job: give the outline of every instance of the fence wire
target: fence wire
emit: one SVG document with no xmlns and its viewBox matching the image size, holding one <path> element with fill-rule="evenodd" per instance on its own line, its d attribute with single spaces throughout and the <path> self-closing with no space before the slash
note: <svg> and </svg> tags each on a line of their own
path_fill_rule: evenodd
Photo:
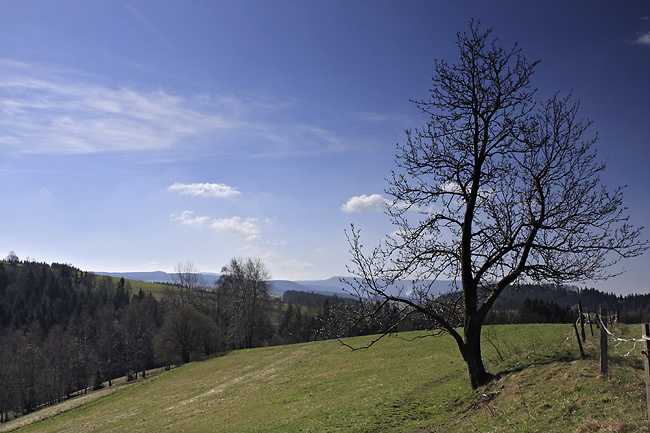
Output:
<svg viewBox="0 0 650 433">
<path fill-rule="evenodd" d="M 618 343 L 613 347 L 618 347 L 618 345 L 624 342 L 629 343 L 633 343 L 633 347 L 624 355 L 626 357 L 633 352 L 636 347 L 636 343 L 641 343 L 645 341 L 650 341 L 650 337 L 644 336 L 640 339 L 633 338 L 629 339 L 620 338 L 613 334 L 604 324 L 598 314 L 596 314 L 596 317 L 599 323 L 599 324 L 612 339 Z"/>
</svg>

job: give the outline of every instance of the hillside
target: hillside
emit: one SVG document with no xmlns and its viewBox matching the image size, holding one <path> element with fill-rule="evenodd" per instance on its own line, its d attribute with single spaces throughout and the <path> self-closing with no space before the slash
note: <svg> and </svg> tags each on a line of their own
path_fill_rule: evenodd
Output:
<svg viewBox="0 0 650 433">
<path fill-rule="evenodd" d="M 284 292 L 290 290 L 317 293 L 330 296 L 335 294 L 339 296 L 347 296 L 347 294 L 343 289 L 345 285 L 340 282 L 338 276 L 327 280 L 302 281 L 274 280 L 270 281 L 271 291 L 276 297 L 281 297 Z M 161 283 L 161 288 L 166 283 L 172 283 L 175 274 L 161 271 L 154 271 L 152 272 L 93 272 L 94 274 L 104 276 L 109 276 L 113 278 L 124 278 L 129 281 L 134 288 L 143 285 L 140 283 Z M 201 277 L 204 283 L 209 287 L 213 287 L 221 275 L 214 273 L 201 273 Z"/>
<path fill-rule="evenodd" d="M 325 280 L 302 280 L 298 281 L 278 280 L 274 280 L 270 281 L 271 287 L 271 291 L 279 297 L 286 291 L 291 290 L 296 291 L 311 292 L 328 296 L 334 295 L 341 296 L 350 296 L 349 289 L 349 285 L 345 282 L 346 278 L 338 277 L 332 277 Z M 168 283 L 173 280 L 174 274 L 161 271 L 154 271 L 152 272 L 92 272 L 97 275 L 108 276 L 115 278 L 124 278 L 130 281 L 136 281 L 152 283 Z M 441 294 L 449 291 L 451 282 L 444 280 L 434 282 L 428 281 L 422 282 L 431 285 L 433 295 Z M 209 286 L 214 286 L 215 282 L 219 279 L 220 275 L 215 273 L 201 273 L 201 277 L 204 283 Z M 387 292 L 392 293 L 398 293 L 402 289 L 402 285 L 392 284 Z M 408 283 L 406 281 L 404 290 L 408 290 Z"/>
<path fill-rule="evenodd" d="M 536 299 L 548 302 L 553 302 L 564 309 L 572 308 L 575 312 L 580 301 L 584 310 L 593 312 L 604 306 L 613 312 L 619 311 L 623 322 L 644 322 L 650 320 L 650 294 L 633 294 L 621 296 L 592 289 L 579 289 L 573 286 L 550 285 L 527 285 L 516 288 L 509 288 L 504 291 L 494 306 L 493 311 L 513 311 L 521 309 L 526 299 Z M 284 293 L 289 291 L 311 293 L 326 296 L 352 297 L 349 285 L 342 281 L 341 277 L 334 277 L 324 280 L 302 280 L 298 281 L 278 280 L 270 280 L 270 293 L 277 298 L 282 298 Z M 154 272 L 108 273 L 96 272 L 97 275 L 106 275 L 118 279 L 122 276 L 128 281 L 135 292 L 141 289 L 160 299 L 166 287 L 161 284 L 152 284 L 152 282 L 168 282 L 172 280 L 172 274 L 158 271 Z M 445 295 L 452 287 L 450 281 L 442 280 L 436 282 L 426 281 L 422 282 L 431 286 L 431 295 Z M 211 273 L 203 273 L 201 278 L 212 287 L 220 275 Z M 389 292 L 396 293 L 401 289 L 400 285 L 391 285 Z M 493 316 L 491 320 L 500 323 L 507 322 L 502 314 L 495 320 Z M 408 282 L 405 282 L 404 290 L 409 291 Z"/>
<path fill-rule="evenodd" d="M 599 377 L 598 356 L 593 345 L 598 338 L 588 340 L 588 358 L 579 358 L 570 325 L 509 325 L 489 327 L 485 331 L 484 353 L 489 370 L 501 373 L 501 377 L 488 386 L 475 392 L 470 391 L 463 363 L 450 337 L 416 339 L 410 342 L 400 338 L 385 338 L 367 350 L 352 351 L 333 340 L 284 346 L 235 351 L 190 364 L 137 382 L 75 409 L 16 430 L 20 432 L 144 431 L 354 431 L 359 432 L 382 431 L 417 432 L 518 431 L 647 431 L 644 384 L 639 347 L 623 357 L 633 347 L 610 347 L 610 374 L 608 378 Z M 623 326 L 615 332 L 638 337 L 640 326 Z M 357 337 L 346 341 L 353 345 L 367 344 L 370 337 Z M 403 334 L 411 339 L 419 334 Z"/>
<path fill-rule="evenodd" d="M 168 283 L 173 280 L 174 274 L 161 271 L 143 272 L 109 272 L 93 271 L 93 273 L 97 275 L 108 276 L 118 278 L 122 277 L 128 280 L 134 280 L 146 282 L 164 283 Z M 212 285 L 219 279 L 219 274 L 211 273 L 202 273 L 201 276 L 206 284 Z"/>
</svg>

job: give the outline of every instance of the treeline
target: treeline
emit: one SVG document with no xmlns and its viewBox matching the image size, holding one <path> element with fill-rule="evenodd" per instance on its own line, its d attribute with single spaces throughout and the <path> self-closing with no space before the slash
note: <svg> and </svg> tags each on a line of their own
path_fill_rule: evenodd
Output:
<svg viewBox="0 0 650 433">
<path fill-rule="evenodd" d="M 9 415 L 29 412 L 44 404 L 57 402 L 76 393 L 85 391 L 90 387 L 100 387 L 104 381 L 154 366 L 153 337 L 163 322 L 166 305 L 141 292 L 133 296 L 130 286 L 124 280 L 116 281 L 108 277 L 100 278 L 68 265 L 11 261 L 0 263 L 0 419 L 6 420 Z"/>
<path fill-rule="evenodd" d="M 579 302 L 584 314 L 598 312 L 603 306 L 622 323 L 637 323 L 650 322 L 650 294 L 621 296 L 602 292 L 594 289 L 578 289 L 574 287 L 551 284 L 547 285 L 527 285 L 508 288 L 496 302 L 485 320 L 485 324 L 554 323 L 570 323 L 577 320 Z M 350 301 L 348 298 L 338 309 L 332 330 L 338 326 L 339 335 L 347 336 L 369 334 L 382 334 L 415 330 L 439 330 L 439 324 L 405 304 L 367 300 Z M 462 314 L 463 302 L 460 292 L 449 292 L 429 301 L 434 308 L 451 323 L 462 327 Z M 292 294 L 290 298 L 304 301 L 311 305 L 316 304 L 319 299 L 319 295 Z"/>
<path fill-rule="evenodd" d="M 620 321 L 624 323 L 639 323 L 650 322 L 650 294 L 635 294 L 622 296 L 609 293 L 605 293 L 592 288 L 581 289 L 553 284 L 546 285 L 524 285 L 520 287 L 507 289 L 501 296 L 487 318 L 487 323 L 570 323 L 578 312 L 578 302 L 582 304 L 583 312 L 598 312 L 601 307 L 607 308 L 612 314 L 618 312 Z"/>
<path fill-rule="evenodd" d="M 576 319 L 576 314 L 571 307 L 562 307 L 554 301 L 546 301 L 542 299 L 534 298 L 526 298 L 518 309 L 513 310 L 509 309 L 496 308 L 487 315 L 486 324 L 505 324 L 528 323 L 571 323 Z"/>
<path fill-rule="evenodd" d="M 575 287 L 552 284 L 544 285 L 524 285 L 506 289 L 497 301 L 486 319 L 486 324 L 547 323 L 570 323 L 577 317 L 578 303 L 582 304 L 583 312 L 597 312 L 602 306 L 613 314 L 618 312 L 619 320 L 624 323 L 637 323 L 650 322 L 650 294 L 635 294 L 623 296 L 601 292 L 592 288 L 579 289 Z M 311 307 L 322 307 L 333 299 L 338 299 L 336 321 L 338 328 L 343 322 L 348 324 L 348 334 L 352 335 L 373 333 L 388 329 L 399 331 L 434 328 L 437 326 L 415 313 L 407 317 L 400 313 L 397 305 L 389 303 L 375 313 L 378 303 L 368 302 L 362 306 L 358 301 L 351 298 L 333 298 L 320 294 L 295 291 L 286 291 L 283 297 L 284 301 Z M 439 299 L 441 305 L 449 306 L 455 303 L 457 308 L 461 308 L 460 294 L 456 292 L 441 295 Z M 358 309 L 365 309 L 364 321 L 354 324 L 351 318 L 347 323 L 344 319 L 346 314 L 358 318 Z M 446 314 L 454 314 L 450 309 Z"/>
<path fill-rule="evenodd" d="M 283 293 L 282 302 L 310 307 L 324 308 L 327 303 L 331 303 L 332 301 L 350 304 L 355 304 L 356 300 L 350 297 L 339 297 L 336 295 L 326 295 L 318 293 L 290 290 L 288 290 Z"/>
</svg>

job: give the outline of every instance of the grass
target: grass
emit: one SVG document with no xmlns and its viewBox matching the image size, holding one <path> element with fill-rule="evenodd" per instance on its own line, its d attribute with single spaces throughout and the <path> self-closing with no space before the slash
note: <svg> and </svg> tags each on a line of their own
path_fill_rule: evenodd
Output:
<svg viewBox="0 0 650 433">
<path fill-rule="evenodd" d="M 165 293 L 169 286 L 164 284 L 148 282 L 141 281 L 137 280 L 125 279 L 126 282 L 128 282 L 131 288 L 131 295 L 137 295 L 140 289 L 145 293 L 151 293 L 153 297 L 159 300 L 163 297 Z M 108 276 L 108 278 L 112 279 L 114 283 L 119 283 L 120 279 L 119 277 Z M 104 276 L 100 276 L 100 278 L 104 278 Z"/>
<path fill-rule="evenodd" d="M 646 404 L 644 372 L 640 344 L 621 342 L 617 346 L 609 339 L 609 371 L 607 377 L 600 375 L 599 338 L 597 333 L 594 337 L 588 337 L 586 347 L 587 357 L 581 358 L 575 350 L 568 351 L 566 355 L 537 360 L 523 369 L 517 369 L 486 387 L 477 401 L 457 422 L 448 423 L 451 430 L 462 424 L 464 431 L 518 432 L 545 431 L 589 432 L 650 432 Z M 613 328 L 616 335 L 629 339 L 641 337 L 641 325 L 625 325 Z M 568 340 L 575 347 L 575 335 Z"/>
<path fill-rule="evenodd" d="M 645 393 L 639 346 L 627 357 L 623 356 L 632 346 L 611 348 L 610 376 L 599 377 L 598 357 L 594 347 L 598 337 L 588 339 L 588 358 L 580 358 L 571 326 L 567 325 L 509 325 L 487 327 L 484 340 L 484 355 L 488 370 L 502 375 L 489 385 L 477 391 L 471 391 L 463 362 L 451 337 L 419 338 L 409 342 L 401 338 L 384 338 L 367 350 L 352 351 L 336 341 L 329 341 L 237 351 L 190 364 L 138 382 L 83 405 L 22 428 L 20 432 L 152 431 L 269 432 L 367 432 L 564 431 L 575 432 L 610 431 L 647 431 Z M 618 329 L 619 333 L 640 336 L 639 326 Z M 350 344 L 360 346 L 369 342 L 370 336 L 345 340 Z M 423 334 L 410 333 L 402 335 L 411 339 Z"/>
</svg>

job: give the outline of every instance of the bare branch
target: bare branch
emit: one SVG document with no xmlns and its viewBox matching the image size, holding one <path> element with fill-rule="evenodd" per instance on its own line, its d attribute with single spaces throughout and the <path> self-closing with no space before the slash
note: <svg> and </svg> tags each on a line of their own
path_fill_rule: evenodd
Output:
<svg viewBox="0 0 650 433">
<path fill-rule="evenodd" d="M 440 328 L 454 337 L 465 360 L 473 387 L 481 384 L 490 378 L 483 366 L 480 351 L 481 328 L 487 314 L 506 286 L 528 282 L 550 282 L 561 283 L 608 278 L 614 275 L 610 267 L 621 260 L 641 254 L 649 247 L 640 229 L 631 226 L 622 199 L 623 188 L 607 189 L 600 180 L 606 165 L 599 161 L 593 146 L 597 136 L 587 136 L 591 123 L 578 118 L 579 103 L 572 102 L 572 95 L 561 98 L 557 94 L 542 102 L 537 101 L 530 80 L 538 61 L 528 62 L 517 45 L 508 50 L 500 47 L 490 30 L 480 31 L 480 23 L 471 20 L 468 32 L 458 34 L 459 60 L 453 64 L 436 59 L 429 99 L 412 102 L 431 119 L 420 129 L 406 130 L 406 142 L 397 145 L 396 168 L 392 173 L 386 193 L 394 198 L 386 213 L 396 228 L 395 234 L 367 253 L 363 250 L 358 232 L 353 226 L 348 238 L 352 259 L 351 273 L 357 276 L 353 290 L 360 298 L 384 300 L 401 305 L 413 313 L 427 316 Z M 460 283 L 460 296 L 440 296 L 430 290 L 432 282 L 441 278 Z M 411 290 L 390 291 L 395 284 L 414 278 Z M 463 336 L 456 330 L 461 325 Z"/>
</svg>

